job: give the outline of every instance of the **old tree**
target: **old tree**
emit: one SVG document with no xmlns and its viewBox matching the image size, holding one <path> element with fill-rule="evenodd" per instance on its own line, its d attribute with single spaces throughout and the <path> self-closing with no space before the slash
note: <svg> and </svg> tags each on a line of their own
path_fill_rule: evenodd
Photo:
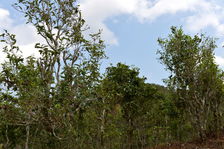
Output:
<svg viewBox="0 0 224 149">
<path fill-rule="evenodd" d="M 88 41 L 84 36 L 82 32 L 88 28 L 84 25 L 85 21 L 83 20 L 78 6 L 76 0 L 20 0 L 13 6 L 19 11 L 23 13 L 27 19 L 27 23 L 31 24 L 35 27 L 37 32 L 45 41 L 44 43 L 37 43 L 35 47 L 39 50 L 40 58 L 36 58 L 31 56 L 27 58 L 23 58 L 20 49 L 16 45 L 15 35 L 11 34 L 6 31 L 1 36 L 1 41 L 5 43 L 4 52 L 8 56 L 2 66 L 0 74 L 1 91 L 0 96 L 0 109 L 1 133 L 5 136 L 0 138 L 6 148 L 11 148 L 16 145 L 25 144 L 26 149 L 30 146 L 37 148 L 60 148 L 61 143 L 66 149 L 79 144 L 73 142 L 82 142 L 76 140 L 80 139 L 79 128 L 83 126 L 76 122 L 76 119 L 81 119 L 84 108 L 91 100 L 95 98 L 93 93 L 94 91 L 93 87 L 97 84 L 99 76 L 99 64 L 101 59 L 105 57 L 103 50 L 104 46 L 103 42 L 100 38 L 100 33 L 95 34 L 91 34 Z"/>
<path fill-rule="evenodd" d="M 219 70 L 214 60 L 214 50 L 216 46 L 214 38 L 206 37 L 203 35 L 198 35 L 192 36 L 184 34 L 183 30 L 172 26 L 171 30 L 171 34 L 165 39 L 159 39 L 158 41 L 161 47 L 161 49 L 157 52 L 160 54 L 160 58 L 161 62 L 165 65 L 167 69 L 171 74 L 167 82 L 170 87 L 174 89 L 177 95 L 177 101 L 179 104 L 178 108 L 182 108 L 183 114 L 185 118 L 189 120 L 195 129 L 196 135 L 202 139 L 210 132 L 222 128 L 221 116 L 223 112 L 222 106 L 223 102 L 223 72 Z"/>
</svg>

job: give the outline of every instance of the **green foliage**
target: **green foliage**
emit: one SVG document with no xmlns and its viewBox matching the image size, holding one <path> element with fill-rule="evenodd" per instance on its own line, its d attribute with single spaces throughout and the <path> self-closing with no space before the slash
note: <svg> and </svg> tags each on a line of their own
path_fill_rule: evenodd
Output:
<svg viewBox="0 0 224 149">
<path fill-rule="evenodd" d="M 193 37 L 184 34 L 182 29 L 178 29 L 175 27 L 171 27 L 171 33 L 167 39 L 159 39 L 158 41 L 162 49 L 157 52 L 161 55 L 160 59 L 161 61 L 171 73 L 168 81 L 168 85 L 174 89 L 177 95 L 178 100 L 177 103 L 181 104 L 179 108 L 182 108 L 185 112 L 195 130 L 196 134 L 203 139 L 205 136 L 211 124 L 215 122 L 215 127 L 218 129 L 222 129 L 223 126 L 220 124 L 221 117 L 216 114 L 224 112 L 219 108 L 223 102 L 223 85 L 222 81 L 223 76 L 223 72 L 219 70 L 217 66 L 214 61 L 214 50 L 216 47 L 214 39 L 207 37 L 203 35 L 196 35 Z M 212 117 L 210 122 L 208 118 L 211 116 Z"/>
<path fill-rule="evenodd" d="M 100 38 L 100 33 L 90 35 L 90 40 L 86 40 L 82 33 L 84 28 L 84 21 L 81 16 L 76 0 L 62 1 L 23 0 L 14 5 L 19 11 L 23 12 L 27 19 L 27 23 L 30 23 L 36 27 L 38 33 L 46 42 L 42 44 L 37 42 L 35 48 L 39 49 L 40 58 L 35 58 L 31 56 L 27 58 L 23 58 L 20 49 L 16 45 L 15 35 L 10 34 L 6 31 L 1 36 L 2 40 L 6 45 L 3 50 L 7 56 L 6 61 L 1 65 L 2 67 L 0 74 L 1 91 L 0 98 L 1 113 L 2 119 L 1 125 L 10 129 L 4 136 L 2 141 L 5 145 L 5 148 L 11 148 L 19 144 L 23 146 L 27 149 L 30 147 L 43 148 L 69 148 L 76 145 L 82 147 L 86 142 L 79 144 L 89 133 L 84 128 L 86 123 L 85 114 L 83 114 L 91 101 L 95 99 L 94 92 L 94 87 L 97 83 L 100 75 L 99 71 L 99 63 L 105 56 L 103 50 L 104 46 L 103 42 Z M 20 129 L 20 138 L 14 137 L 16 133 L 10 133 L 17 129 Z"/>
<path fill-rule="evenodd" d="M 119 115 L 121 123 L 123 122 L 125 124 L 120 125 L 120 132 L 123 132 L 122 137 L 123 139 L 119 142 L 126 148 L 132 148 L 143 147 L 147 145 L 148 141 L 147 130 L 152 129 L 149 123 L 152 121 L 149 113 L 152 112 L 151 114 L 154 112 L 152 107 L 154 106 L 155 102 L 161 98 L 157 96 L 157 89 L 149 84 L 145 83 L 145 78 L 139 77 L 139 69 L 135 68 L 131 68 L 131 67 L 124 64 L 118 63 L 117 66 L 112 66 L 107 68 L 106 75 L 102 82 L 100 86 L 101 95 L 103 99 L 103 102 L 110 106 L 109 112 L 115 112 L 114 117 Z"/>
</svg>

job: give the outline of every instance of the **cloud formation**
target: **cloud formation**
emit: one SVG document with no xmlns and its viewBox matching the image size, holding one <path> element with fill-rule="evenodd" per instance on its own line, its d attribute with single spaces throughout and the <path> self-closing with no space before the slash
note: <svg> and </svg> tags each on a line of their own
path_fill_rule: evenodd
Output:
<svg viewBox="0 0 224 149">
<path fill-rule="evenodd" d="M 188 29 L 192 31 L 197 32 L 208 27 L 212 27 L 215 31 L 218 36 L 219 34 L 219 36 L 224 34 L 224 24 L 223 20 L 224 16 L 224 11 L 223 7 L 215 3 L 215 1 L 211 2 L 202 1 L 204 2 L 196 8 L 198 9 L 195 9 L 194 13 L 192 16 L 188 16 L 186 19 L 186 25 Z"/>
<path fill-rule="evenodd" d="M 82 13 L 88 24 L 91 28 L 91 32 L 96 33 L 99 29 L 103 29 L 103 39 L 107 41 L 108 44 L 116 45 L 119 43 L 117 38 L 113 31 L 109 29 L 105 22 L 109 19 L 118 16 L 125 15 L 133 17 L 141 23 L 147 22 L 154 21 L 161 16 L 169 14 L 173 15 L 182 12 L 192 12 L 184 19 L 186 24 L 187 29 L 194 32 L 197 32 L 207 27 L 211 27 L 215 29 L 217 33 L 224 33 L 224 24 L 222 22 L 224 15 L 224 8 L 218 5 L 216 1 L 212 0 L 79 0 Z M 13 21 L 10 17 L 9 11 L 4 9 L 0 8 L 0 28 L 12 29 L 21 36 L 21 32 L 29 36 L 31 38 L 25 38 L 33 41 L 37 38 L 33 34 L 33 30 L 31 26 L 27 25 L 20 25 L 12 28 Z M 30 42 L 28 41 L 20 41 L 23 42 Z"/>
<path fill-rule="evenodd" d="M 0 28 L 4 27 L 2 28 L 7 28 L 11 25 L 12 21 L 10 18 L 10 14 L 9 11 L 4 9 L 0 8 L 0 23 L 1 21 Z"/>
<path fill-rule="evenodd" d="M 23 53 L 23 56 L 26 57 L 33 55 L 37 57 L 39 56 L 38 50 L 34 48 L 36 42 L 38 42 L 43 41 L 40 36 L 38 36 L 35 29 L 32 25 L 26 24 L 15 24 L 14 20 L 11 18 L 10 13 L 8 10 L 1 8 L 0 9 L 0 28 L 1 32 L 3 29 L 9 30 L 7 31 L 9 32 L 16 35 L 17 43 Z M 4 52 L 3 54 L 1 51 L 0 56 L 0 62 L 3 62 L 5 58 Z M 0 43 L 0 47 L 1 49 L 4 45 Z"/>
<path fill-rule="evenodd" d="M 184 22 L 183 26 L 189 31 L 195 33 L 199 32 L 209 27 L 213 29 L 216 34 L 216 36 L 221 37 L 224 35 L 224 9 L 222 5 L 218 4 L 219 1 L 215 0 L 80 0 L 81 4 L 80 5 L 83 15 L 91 29 L 92 32 L 96 32 L 99 28 L 103 30 L 103 39 L 107 41 L 110 44 L 114 45 L 118 45 L 119 43 L 117 38 L 113 31 L 109 29 L 105 22 L 106 20 L 117 16 L 124 15 L 130 16 L 136 18 L 140 23 L 156 21 L 160 17 L 164 15 L 175 15 L 182 12 L 187 12 L 189 15 L 182 19 Z M 224 66 L 224 58 L 216 55 L 216 63 L 220 65 L 220 66 Z"/>
<path fill-rule="evenodd" d="M 186 24 L 185 25 L 189 31 L 196 32 L 200 31 L 206 27 L 210 27 L 214 28 L 217 33 L 224 33 L 224 25 L 222 22 L 224 15 L 224 9 L 215 2 L 217 1 L 207 0 L 80 0 L 80 7 L 87 22 L 90 26 L 93 32 L 95 32 L 99 29 L 103 29 L 103 38 L 111 44 L 118 44 L 118 40 L 116 36 L 108 27 L 105 23 L 107 19 L 121 15 L 128 15 L 136 18 L 139 22 L 143 23 L 146 21 L 153 21 L 163 15 L 171 14 L 176 14 L 182 12 L 189 12 L 190 15 L 184 18 Z"/>
<path fill-rule="evenodd" d="M 216 64 L 217 64 L 222 67 L 224 66 L 224 58 L 219 56 L 215 56 L 215 60 Z"/>
</svg>

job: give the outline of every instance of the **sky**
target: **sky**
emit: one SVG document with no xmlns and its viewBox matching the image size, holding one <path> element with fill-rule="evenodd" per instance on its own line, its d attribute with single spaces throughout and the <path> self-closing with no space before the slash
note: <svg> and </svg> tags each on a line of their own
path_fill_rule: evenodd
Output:
<svg viewBox="0 0 224 149">
<path fill-rule="evenodd" d="M 80 7 L 82 14 L 92 33 L 102 30 L 102 37 L 106 44 L 105 52 L 109 58 L 103 61 L 101 71 L 104 72 L 105 68 L 113 64 L 120 62 L 140 68 L 140 75 L 147 77 L 147 82 L 159 84 L 163 84 L 163 79 L 167 78 L 169 74 L 160 63 L 158 59 L 160 57 L 156 53 L 159 48 L 157 41 L 158 38 L 166 38 L 170 32 L 170 27 L 173 26 L 182 27 L 187 34 L 193 35 L 199 33 L 204 33 L 208 36 L 216 37 L 218 47 L 215 52 L 216 63 L 221 67 L 219 68 L 224 69 L 224 50 L 223 46 L 224 42 L 224 1 L 218 0 L 79 0 Z M 38 35 L 36 35 L 35 29 L 32 25 L 26 24 L 24 17 L 11 6 L 17 0 L 0 0 L 0 30 L 7 29 L 9 32 L 17 35 L 18 43 L 22 50 L 25 57 L 31 55 L 38 56 L 38 52 L 33 49 L 35 43 L 43 41 Z M 0 52 L 0 62 L 4 60 L 4 55 Z"/>
</svg>

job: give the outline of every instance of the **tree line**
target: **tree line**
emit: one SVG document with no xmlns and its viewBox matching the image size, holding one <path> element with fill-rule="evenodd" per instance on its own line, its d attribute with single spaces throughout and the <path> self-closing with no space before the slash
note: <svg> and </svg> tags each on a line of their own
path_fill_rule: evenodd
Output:
<svg viewBox="0 0 224 149">
<path fill-rule="evenodd" d="M 90 34 L 87 38 L 84 32 L 88 30 L 76 0 L 20 0 L 13 5 L 19 12 L 23 13 L 29 23 L 35 27 L 38 34 L 43 37 L 45 43 L 36 43 L 35 48 L 39 50 L 40 57 L 31 56 L 24 58 L 20 49 L 16 44 L 16 36 L 6 31 L 0 35 L 1 41 L 5 46 L 1 49 L 6 55 L 6 59 L 0 66 L 0 148 L 9 149 L 59 149 L 142 149 L 160 144 L 178 141 L 183 142 L 196 139 L 204 140 L 209 135 L 217 136 L 222 133 L 224 121 L 224 113 L 223 96 L 224 92 L 223 79 L 224 75 L 215 62 L 214 51 L 216 47 L 216 40 L 203 34 L 199 34 L 192 36 L 185 34 L 182 28 L 171 27 L 171 33 L 165 38 L 158 38 L 160 48 L 157 52 L 160 61 L 171 74 L 165 81 L 166 86 L 146 83 L 146 77 L 139 77 L 140 69 L 120 63 L 107 67 L 103 75 L 99 71 L 102 60 L 106 58 L 104 41 L 100 38 L 101 32 Z"/>
</svg>

